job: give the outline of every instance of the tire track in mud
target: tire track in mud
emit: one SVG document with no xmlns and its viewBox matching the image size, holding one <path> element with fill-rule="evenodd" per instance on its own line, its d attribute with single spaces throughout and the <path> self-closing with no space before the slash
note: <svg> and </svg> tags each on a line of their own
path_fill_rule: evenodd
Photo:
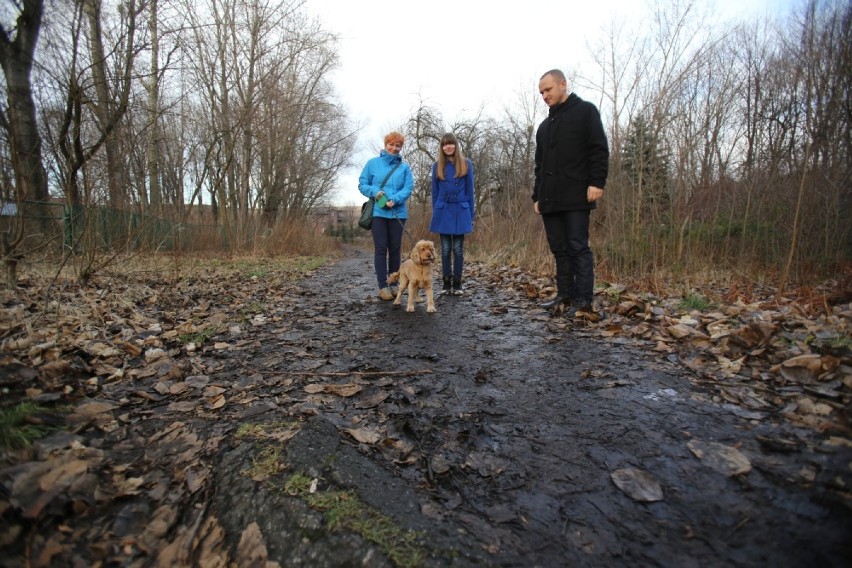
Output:
<svg viewBox="0 0 852 568">
<path fill-rule="evenodd" d="M 852 551 L 847 541 L 852 528 L 849 510 L 830 498 L 831 479 L 848 468 L 852 455 L 847 447 L 830 454 L 806 450 L 795 453 L 765 453 L 755 436 L 806 438 L 811 435 L 780 420 L 751 421 L 735 416 L 695 390 L 677 364 L 640 345 L 610 340 L 580 326 L 564 330 L 531 302 L 482 280 L 468 279 L 463 297 L 438 297 L 436 314 L 427 314 L 422 302 L 411 315 L 375 298 L 371 255 L 352 249 L 351 256 L 321 269 L 301 284 L 305 301 L 293 306 L 286 326 L 258 328 L 260 351 L 251 357 L 268 374 L 307 371 L 296 382 L 351 382 L 345 372 L 379 371 L 364 380 L 363 396 L 315 398 L 294 396 L 278 412 L 307 419 L 307 426 L 287 446 L 288 465 L 356 491 L 360 497 L 401 524 L 424 533 L 423 543 L 432 553 L 426 565 L 563 566 L 638 565 L 684 566 L 749 565 L 843 565 Z M 301 540 L 270 537 L 270 550 L 292 560 L 293 546 L 300 546 L 315 565 L 332 566 L 376 556 L 362 541 L 316 534 L 311 557 Z M 754 466 L 747 475 L 728 477 L 704 465 L 686 446 L 693 439 L 737 446 Z M 637 503 L 614 486 L 609 474 L 621 468 L 638 468 L 651 474 L 663 488 L 664 500 L 652 503 Z M 226 455 L 218 478 L 223 524 L 238 532 L 246 519 L 227 518 L 227 509 L 238 510 L 246 483 L 229 484 L 240 461 Z M 381 429 L 389 439 L 414 449 L 406 455 L 387 445 L 356 443 L 345 430 L 363 427 Z M 365 395 L 387 395 L 377 406 L 364 403 Z M 800 475 L 804 468 L 820 472 L 810 481 Z M 333 547 L 336 554 L 322 556 L 322 548 Z M 337 379 L 321 373 L 345 373 Z"/>
</svg>

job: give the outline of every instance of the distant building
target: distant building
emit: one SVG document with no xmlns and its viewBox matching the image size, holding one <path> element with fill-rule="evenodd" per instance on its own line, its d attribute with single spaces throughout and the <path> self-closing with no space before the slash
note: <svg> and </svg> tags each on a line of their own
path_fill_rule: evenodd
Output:
<svg viewBox="0 0 852 568">
<path fill-rule="evenodd" d="M 316 232 L 322 233 L 329 229 L 338 230 L 342 227 L 350 228 L 355 227 L 360 211 L 360 207 L 322 207 L 315 210 L 311 215 Z"/>
</svg>

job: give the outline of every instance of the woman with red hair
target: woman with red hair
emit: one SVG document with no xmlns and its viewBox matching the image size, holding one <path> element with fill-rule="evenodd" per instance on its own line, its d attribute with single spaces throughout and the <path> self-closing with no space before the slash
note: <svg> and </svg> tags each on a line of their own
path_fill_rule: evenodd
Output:
<svg viewBox="0 0 852 568">
<path fill-rule="evenodd" d="M 409 165 L 402 160 L 400 153 L 404 142 L 404 135 L 394 130 L 384 137 L 384 148 L 379 155 L 367 161 L 359 178 L 359 191 L 366 197 L 375 199 L 371 230 L 374 246 L 375 271 L 379 290 L 379 298 L 389 301 L 395 297 L 396 291 L 391 289 L 386 282 L 389 274 L 398 271 L 401 263 L 401 248 L 404 225 L 408 216 L 406 203 L 413 190 L 413 178 Z"/>
</svg>

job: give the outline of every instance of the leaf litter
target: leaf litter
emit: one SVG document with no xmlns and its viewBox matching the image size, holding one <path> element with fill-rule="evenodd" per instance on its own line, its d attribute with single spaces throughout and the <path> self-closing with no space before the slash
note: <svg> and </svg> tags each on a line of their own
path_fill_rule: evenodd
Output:
<svg viewBox="0 0 852 568">
<path fill-rule="evenodd" d="M 3 292 L 0 310 L 0 381 L 5 405 L 20 400 L 48 402 L 65 415 L 68 430 L 36 442 L 31 449 L 6 455 L 0 483 L 5 490 L 0 508 L 7 537 L 0 541 L 3 550 L 27 555 L 33 565 L 47 565 L 75 557 L 113 564 L 146 557 L 156 565 L 215 565 L 267 563 L 274 566 L 262 531 L 253 523 L 243 528 L 236 547 L 228 547 L 224 527 L 204 496 L 212 490 L 214 460 L 242 421 L 287 408 L 290 417 L 333 416 L 350 406 L 361 414 L 356 423 L 339 420 L 338 430 L 367 452 L 370 448 L 400 469 L 424 464 L 425 478 L 435 484 L 445 476 L 470 474 L 503 488 L 523 484 L 514 464 L 487 442 L 492 427 L 484 414 L 461 417 L 456 441 L 447 440 L 441 448 L 424 447 L 424 426 L 405 409 L 413 405 L 428 411 L 432 392 L 458 393 L 452 383 L 435 376 L 429 389 L 400 381 L 434 374 L 433 368 L 371 368 L 362 361 L 354 368 L 326 371 L 328 346 L 305 340 L 304 330 L 317 326 L 333 331 L 342 321 L 312 309 L 312 296 L 288 278 L 246 279 L 238 273 L 206 266 L 198 276 L 167 282 L 144 278 L 95 278 L 88 288 L 63 283 L 48 297 L 46 282 L 32 277 L 14 292 Z M 802 299 L 740 298 L 706 312 L 683 313 L 676 297 L 658 297 L 612 286 L 598 291 L 597 316 L 581 322 L 533 314 L 557 345 L 565 333 L 646 349 L 688 371 L 695 398 L 757 425 L 770 418 L 812 430 L 814 437 L 769 435 L 756 437 L 760 447 L 774 455 L 799 454 L 808 444 L 835 451 L 850 448 L 848 414 L 852 377 L 849 304 L 806 303 Z M 508 267 L 496 268 L 470 263 L 471 276 L 485 292 L 505 298 L 486 310 L 494 318 L 507 317 L 552 292 L 548 279 Z M 754 465 L 737 447 L 694 439 L 684 444 L 700 463 L 725 476 L 747 476 Z M 612 482 L 635 502 L 665 501 L 665 488 L 645 469 L 624 466 L 611 472 Z M 458 520 L 481 539 L 484 551 L 497 554 L 516 538 L 463 513 Z M 634 388 L 642 382 L 593 369 L 584 372 L 581 381 L 601 381 L 599 389 Z M 239 356 L 262 341 L 248 327 L 275 336 L 278 347 L 266 360 Z M 497 502 L 491 505 L 502 523 L 543 514 L 547 506 L 518 511 Z M 470 374 L 475 389 L 500 382 L 499 370 L 479 364 Z M 286 444 L 300 429 L 291 425 L 267 430 L 261 438 Z M 679 400 L 670 388 L 659 388 L 642 396 L 650 405 Z M 838 477 L 831 492 L 849 508 L 849 482 Z M 813 483 L 819 470 L 805 467 L 801 478 Z M 468 440 L 487 440 L 471 451 L 463 450 Z M 434 360 L 432 350 L 417 359 Z M 377 328 L 373 339 L 387 340 Z M 494 331 L 491 323 L 479 331 Z"/>
</svg>

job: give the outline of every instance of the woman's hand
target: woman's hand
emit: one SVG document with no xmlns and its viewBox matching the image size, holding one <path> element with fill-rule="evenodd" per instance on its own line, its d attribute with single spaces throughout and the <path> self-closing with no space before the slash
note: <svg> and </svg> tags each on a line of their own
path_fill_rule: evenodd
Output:
<svg viewBox="0 0 852 568">
<path fill-rule="evenodd" d="M 393 208 L 395 203 L 393 200 L 388 200 L 386 203 L 386 207 L 391 208 Z"/>
</svg>

